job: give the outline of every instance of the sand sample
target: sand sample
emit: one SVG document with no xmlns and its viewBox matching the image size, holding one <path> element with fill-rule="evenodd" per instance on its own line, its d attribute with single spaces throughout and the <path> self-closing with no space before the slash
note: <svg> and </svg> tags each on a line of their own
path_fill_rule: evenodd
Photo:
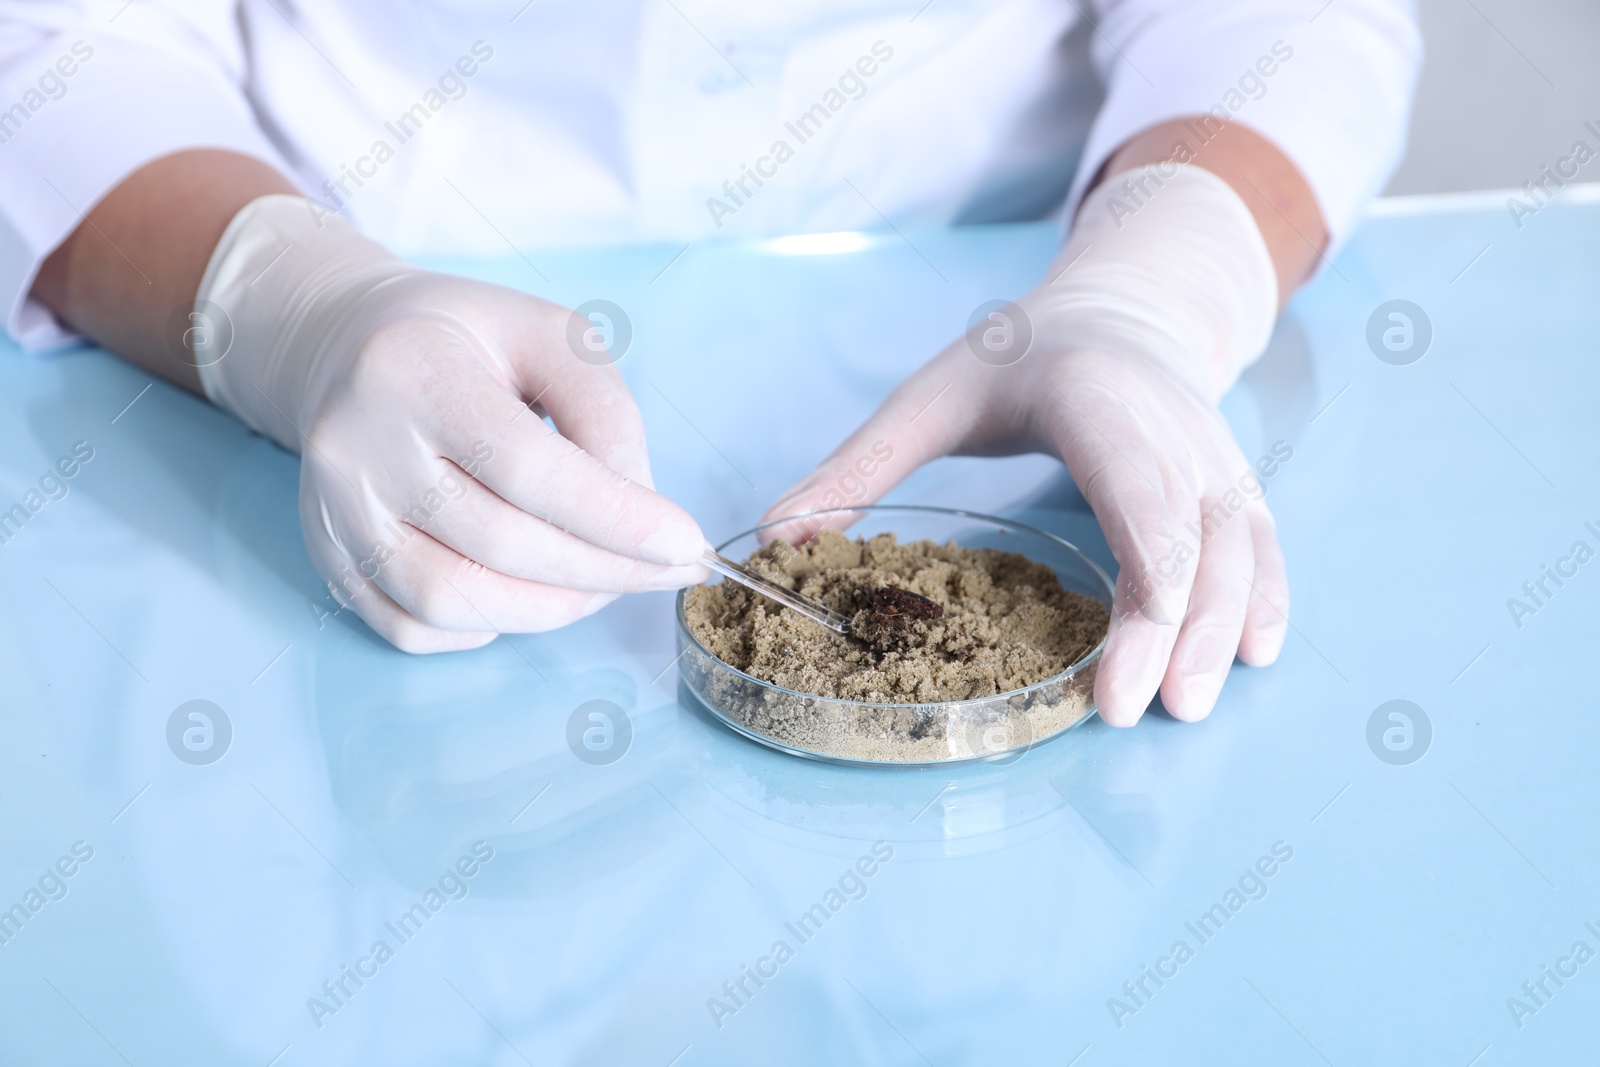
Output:
<svg viewBox="0 0 1600 1067">
<path fill-rule="evenodd" d="M 899 544 L 892 533 L 858 540 L 826 530 L 799 548 L 776 542 L 750 555 L 747 566 L 852 618 L 852 635 L 839 635 L 731 581 L 688 589 L 683 610 L 689 630 L 717 659 L 763 681 L 830 701 L 803 700 L 752 685 L 710 663 L 686 663 L 690 683 L 702 697 L 749 729 L 793 747 L 860 760 L 937 762 L 1011 748 L 1058 731 L 1088 714 L 1093 675 L 1091 668 L 1053 688 L 984 701 L 1056 677 L 1087 655 L 1105 637 L 1109 616 L 1104 604 L 1062 588 L 1052 569 L 1016 553 L 927 541 Z M 833 703 L 837 700 L 912 706 L 966 700 L 954 713 L 914 707 L 877 709 Z"/>
</svg>

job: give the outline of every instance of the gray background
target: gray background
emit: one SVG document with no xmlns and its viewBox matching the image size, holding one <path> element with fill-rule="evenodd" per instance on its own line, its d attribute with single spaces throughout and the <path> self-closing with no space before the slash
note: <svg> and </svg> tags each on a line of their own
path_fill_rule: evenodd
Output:
<svg viewBox="0 0 1600 1067">
<path fill-rule="evenodd" d="M 1419 9 L 1427 54 L 1406 154 L 1386 193 L 1398 195 L 1517 187 L 1538 175 L 1540 167 L 1566 154 L 1580 136 L 1596 147 L 1596 137 L 1582 130 L 1585 119 L 1600 125 L 1600 0 L 1420 0 Z M 1600 159 L 1583 167 L 1579 181 L 1600 181 Z"/>
</svg>

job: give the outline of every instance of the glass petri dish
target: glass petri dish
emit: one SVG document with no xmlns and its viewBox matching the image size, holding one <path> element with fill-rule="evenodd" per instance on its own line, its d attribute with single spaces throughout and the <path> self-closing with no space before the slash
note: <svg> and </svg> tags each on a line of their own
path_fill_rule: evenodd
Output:
<svg viewBox="0 0 1600 1067">
<path fill-rule="evenodd" d="M 1019 758 L 1022 753 L 1087 721 L 1095 713 L 1092 690 L 1105 639 L 1067 670 L 1025 688 L 978 699 L 932 703 L 873 703 L 802 693 L 755 678 L 717 658 L 695 637 L 686 620 L 686 589 L 676 599 L 680 678 L 688 690 L 713 716 L 749 739 L 795 756 L 847 764 L 930 766 L 981 760 L 996 761 Z M 1014 521 L 962 510 L 904 505 L 878 505 L 818 512 L 808 518 L 856 518 L 848 533 L 869 537 L 889 531 L 902 542 L 924 540 L 1014 552 L 1052 568 L 1064 588 L 1112 606 L 1112 582 L 1105 572 L 1076 546 L 1052 534 Z M 766 543 L 763 532 L 790 519 L 757 526 L 716 547 L 725 555 L 741 560 Z"/>
</svg>

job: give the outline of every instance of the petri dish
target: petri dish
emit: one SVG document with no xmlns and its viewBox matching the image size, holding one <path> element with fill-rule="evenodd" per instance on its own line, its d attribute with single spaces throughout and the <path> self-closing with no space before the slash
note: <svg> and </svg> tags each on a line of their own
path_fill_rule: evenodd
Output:
<svg viewBox="0 0 1600 1067">
<path fill-rule="evenodd" d="M 676 599 L 680 679 L 712 716 L 751 740 L 795 756 L 846 764 L 921 766 L 1016 759 L 1031 748 L 1082 724 L 1094 715 L 1093 687 L 1105 639 L 1067 670 L 1027 687 L 983 698 L 935 703 L 874 703 L 806 694 L 758 679 L 722 661 L 702 645 L 687 623 L 685 589 Z M 854 520 L 848 532 L 869 537 L 891 531 L 902 542 L 924 540 L 1014 552 L 1051 568 L 1065 589 L 1112 606 L 1112 582 L 1103 569 L 1077 547 L 1055 535 L 1018 522 L 962 510 L 908 505 L 876 505 L 814 513 L 808 520 Z M 794 519 L 780 519 L 737 535 L 716 548 L 725 555 L 741 560 L 766 543 L 763 532 Z"/>
</svg>

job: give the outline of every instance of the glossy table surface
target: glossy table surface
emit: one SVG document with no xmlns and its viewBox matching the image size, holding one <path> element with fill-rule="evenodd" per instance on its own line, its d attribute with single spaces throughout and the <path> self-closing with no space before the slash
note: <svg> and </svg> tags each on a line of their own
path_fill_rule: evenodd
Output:
<svg viewBox="0 0 1600 1067">
<path fill-rule="evenodd" d="M 1594 676 L 1600 540 L 1600 257 L 1600 205 L 1554 204 L 1517 229 L 1502 206 L 1381 211 L 1291 307 L 1268 353 L 1224 403 L 1247 457 L 1293 449 L 1269 485 L 1294 588 L 1293 629 L 1277 666 L 1235 670 L 1209 720 L 1185 726 L 1156 709 L 1133 731 L 1093 722 L 1004 766 L 877 770 L 820 765 L 766 750 L 721 728 L 678 689 L 671 596 L 628 597 L 566 631 L 501 639 L 474 653 L 413 658 L 389 649 L 348 613 L 327 618 L 297 530 L 295 459 L 202 404 L 95 350 L 0 358 L 0 506 L 29 512 L 0 550 L 0 909 L 0 1062 L 7 1064 L 1008 1064 L 1490 1064 L 1592 1062 L 1600 1035 L 1600 766 Z M 658 482 L 719 540 L 741 530 L 987 300 L 1021 294 L 1048 262 L 1054 235 L 1042 225 L 782 243 L 508 255 L 505 261 L 438 264 L 576 303 L 603 297 L 627 309 L 635 339 L 621 363 L 648 421 Z M 1019 517 L 1065 536 L 1112 566 L 1094 521 L 1058 463 L 1023 457 L 934 463 L 888 498 Z M 620 759 L 569 743 L 569 721 L 596 699 L 619 708 Z M 1408 325 L 1374 312 L 1392 299 L 1412 302 Z"/>
</svg>

